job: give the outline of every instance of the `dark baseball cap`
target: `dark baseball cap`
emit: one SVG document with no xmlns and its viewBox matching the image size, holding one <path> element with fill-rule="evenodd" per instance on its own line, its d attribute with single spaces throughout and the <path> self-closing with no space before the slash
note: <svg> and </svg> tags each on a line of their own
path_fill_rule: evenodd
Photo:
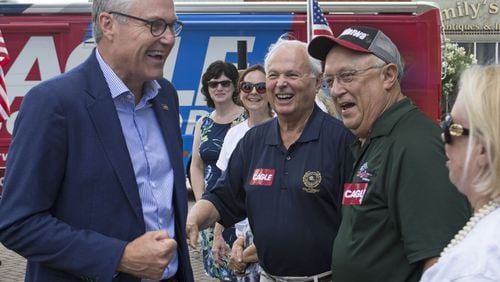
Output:
<svg viewBox="0 0 500 282">
<path fill-rule="evenodd" d="M 328 53 L 337 44 L 354 51 L 373 54 L 387 63 L 395 63 L 398 69 L 398 79 L 401 79 L 403 72 L 403 66 L 400 54 L 396 46 L 389 37 L 379 30 L 374 28 L 363 26 L 354 26 L 346 29 L 337 37 L 324 35 L 315 37 L 309 44 L 308 49 L 309 54 L 313 57 L 323 61 L 325 60 Z"/>
</svg>

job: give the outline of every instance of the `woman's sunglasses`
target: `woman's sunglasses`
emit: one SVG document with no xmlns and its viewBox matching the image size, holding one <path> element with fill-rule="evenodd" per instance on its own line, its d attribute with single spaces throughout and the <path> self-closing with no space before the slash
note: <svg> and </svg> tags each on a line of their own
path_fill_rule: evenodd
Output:
<svg viewBox="0 0 500 282">
<path fill-rule="evenodd" d="M 208 87 L 213 88 L 217 88 L 219 84 L 223 87 L 226 88 L 230 86 L 232 82 L 230 81 L 232 80 L 224 80 L 220 81 L 208 81 Z"/>
<path fill-rule="evenodd" d="M 265 82 L 258 83 L 254 84 L 249 82 L 247 82 L 244 81 L 240 83 L 240 90 L 247 94 L 250 93 L 255 87 L 256 92 L 260 94 L 262 94 L 266 93 L 266 86 Z"/>
<path fill-rule="evenodd" d="M 452 136 L 456 137 L 469 135 L 469 129 L 463 127 L 462 125 L 454 123 L 452 118 L 450 114 L 448 112 L 445 117 L 441 123 L 441 127 L 444 138 L 444 142 L 447 144 L 451 144 L 452 142 Z"/>
</svg>

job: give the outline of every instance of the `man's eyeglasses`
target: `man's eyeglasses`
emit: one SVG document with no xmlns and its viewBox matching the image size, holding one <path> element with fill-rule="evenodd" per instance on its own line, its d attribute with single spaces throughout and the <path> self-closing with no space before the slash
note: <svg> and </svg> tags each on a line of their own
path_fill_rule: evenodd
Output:
<svg viewBox="0 0 500 282">
<path fill-rule="evenodd" d="M 353 81 L 355 76 L 362 73 L 372 69 L 377 69 L 382 68 L 386 65 L 375 65 L 369 67 L 365 69 L 357 70 L 346 70 L 338 73 L 332 76 L 325 76 L 323 80 L 324 80 L 325 84 L 331 89 L 335 80 L 336 78 L 338 82 L 345 84 L 347 84 Z"/>
<path fill-rule="evenodd" d="M 443 121 L 441 123 L 441 127 L 444 138 L 444 142 L 447 144 L 451 144 L 452 142 L 452 136 L 456 137 L 469 135 L 469 129 L 463 127 L 462 125 L 454 123 L 452 118 L 450 114 L 448 112 L 445 117 Z"/>
<path fill-rule="evenodd" d="M 147 25 L 149 25 L 151 34 L 156 37 L 160 36 L 166 31 L 167 27 L 174 35 L 176 37 L 181 33 L 183 26 L 183 21 L 177 20 L 172 23 L 168 23 L 162 19 L 148 20 L 141 18 L 122 13 L 114 11 L 110 11 L 109 14 L 113 14 L 140 21 L 144 22 Z"/>
<path fill-rule="evenodd" d="M 262 82 L 254 84 L 252 83 L 243 81 L 243 82 L 240 83 L 240 90 L 247 94 L 250 93 L 255 87 L 255 89 L 258 94 L 262 94 L 266 93 L 266 86 L 265 82 Z"/>
<path fill-rule="evenodd" d="M 208 81 L 208 83 L 207 83 L 209 88 L 217 88 L 219 84 L 223 87 L 226 88 L 230 86 L 232 82 L 231 80 L 224 80 L 220 81 Z"/>
</svg>

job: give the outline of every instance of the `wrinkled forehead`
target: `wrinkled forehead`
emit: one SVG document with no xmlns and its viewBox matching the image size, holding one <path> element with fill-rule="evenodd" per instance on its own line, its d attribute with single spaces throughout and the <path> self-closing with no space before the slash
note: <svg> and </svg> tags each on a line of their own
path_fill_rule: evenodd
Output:
<svg viewBox="0 0 500 282">
<path fill-rule="evenodd" d="M 337 45 L 330 50 L 326 57 L 325 62 L 324 73 L 335 73 L 344 69 L 349 69 L 358 68 L 369 64 L 377 60 L 377 57 L 372 54 L 368 53 L 364 53 L 351 50 L 341 46 Z"/>
<path fill-rule="evenodd" d="M 309 59 L 307 54 L 307 50 L 300 48 L 296 46 L 289 46 L 288 45 L 286 49 L 284 45 L 279 48 L 268 58 L 268 72 L 279 72 L 281 73 L 289 71 L 294 71 L 302 73 L 310 72 L 311 70 Z"/>
</svg>

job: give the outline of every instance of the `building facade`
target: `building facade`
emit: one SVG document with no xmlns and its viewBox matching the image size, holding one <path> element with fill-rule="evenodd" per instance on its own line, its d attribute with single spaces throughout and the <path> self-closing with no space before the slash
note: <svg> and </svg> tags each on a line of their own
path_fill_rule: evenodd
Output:
<svg viewBox="0 0 500 282">
<path fill-rule="evenodd" d="M 440 0 L 439 5 L 441 9 L 441 14 L 444 33 L 447 38 L 465 48 L 468 53 L 474 54 L 479 64 L 483 64 L 500 63 L 500 0 L 469 0 L 465 1 L 447 0 Z"/>
</svg>

